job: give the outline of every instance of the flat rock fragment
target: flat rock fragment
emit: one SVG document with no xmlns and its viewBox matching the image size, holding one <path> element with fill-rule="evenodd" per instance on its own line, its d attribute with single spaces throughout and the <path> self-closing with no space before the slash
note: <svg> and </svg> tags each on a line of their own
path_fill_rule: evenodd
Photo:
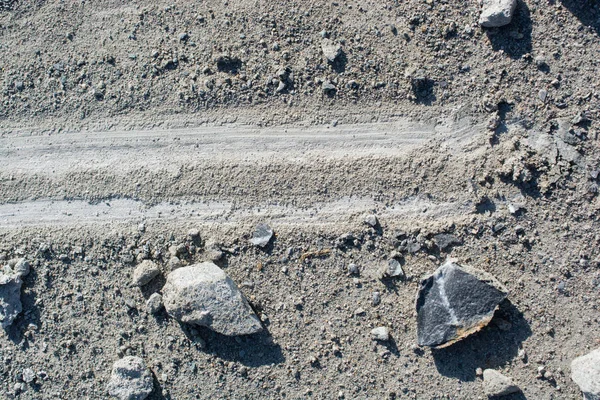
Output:
<svg viewBox="0 0 600 400">
<path fill-rule="evenodd" d="M 443 233 L 442 234 L 438 234 L 433 237 L 433 240 L 436 246 L 442 251 L 446 250 L 449 247 L 455 245 L 459 245 L 462 243 L 459 238 L 451 234 L 447 234 Z"/>
<path fill-rule="evenodd" d="M 373 340 L 382 341 L 388 341 L 390 336 L 389 333 L 389 329 L 386 327 L 377 327 L 373 329 L 372 329 L 370 333 L 371 333 L 371 337 Z"/>
<path fill-rule="evenodd" d="M 258 318 L 243 295 L 232 280 L 222 269 L 209 261 L 174 270 L 167 276 L 167 280 L 163 290 L 163 302 L 168 314 L 181 322 L 203 326 L 221 334 L 229 336 L 243 335 L 256 333 L 262 330 L 262 326 Z"/>
<path fill-rule="evenodd" d="M 486 272 L 449 261 L 440 267 L 431 275 L 421 281 L 416 303 L 418 345 L 423 346 L 429 346 L 439 348 L 448 346 L 481 329 L 489 323 L 500 303 L 506 298 L 508 293 L 507 289 L 492 276 Z"/>
<path fill-rule="evenodd" d="M 517 5 L 517 0 L 483 0 L 482 12 L 480 13 L 479 24 L 483 27 L 491 28 L 494 27 L 500 27 L 509 24 L 512 20 L 515 9 Z"/>
<path fill-rule="evenodd" d="M 571 364 L 571 377 L 573 380 L 579 387 L 583 394 L 584 400 L 600 400 L 600 348 L 599 348 L 589 353 L 588 354 L 574 359 Z"/>
<path fill-rule="evenodd" d="M 259 224 L 256 228 L 250 241 L 254 245 L 260 247 L 265 247 L 270 241 L 274 233 L 272 229 L 266 224 Z"/>
<path fill-rule="evenodd" d="M 152 261 L 148 260 L 144 260 L 136 267 L 133 273 L 133 284 L 137 286 L 143 286 L 147 284 L 160 274 L 160 270 L 156 264 Z"/>
<path fill-rule="evenodd" d="M 323 39 L 321 46 L 322 52 L 325 57 L 330 63 L 334 63 L 339 55 L 341 54 L 341 45 L 329 39 Z"/>
<path fill-rule="evenodd" d="M 22 310 L 22 305 L 20 297 L 20 293 L 22 284 L 23 283 L 21 279 L 18 275 L 8 275 L 0 273 L 0 323 L 3 329 L 10 326 L 18 315 Z"/>
<path fill-rule="evenodd" d="M 107 386 L 107 391 L 109 395 L 120 400 L 144 400 L 149 396 L 153 389 L 153 379 L 150 372 L 141 358 L 132 356 L 127 356 L 113 363 L 110 381 Z"/>
<path fill-rule="evenodd" d="M 491 369 L 487 369 L 483 371 L 483 382 L 485 394 L 490 397 L 499 397 L 508 395 L 513 393 L 517 393 L 522 390 L 513 382 L 511 378 L 505 376 L 499 372 L 495 370 Z"/>
</svg>

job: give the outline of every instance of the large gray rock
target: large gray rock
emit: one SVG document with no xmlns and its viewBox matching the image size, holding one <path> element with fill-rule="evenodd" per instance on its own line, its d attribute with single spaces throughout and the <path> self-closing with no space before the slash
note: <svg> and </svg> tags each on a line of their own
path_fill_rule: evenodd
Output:
<svg viewBox="0 0 600 400">
<path fill-rule="evenodd" d="M 516 385 L 515 385 L 511 378 L 507 377 L 503 375 L 499 372 L 495 370 L 491 369 L 487 369 L 483 371 L 483 378 L 484 390 L 486 394 L 490 397 L 498 397 L 520 392 L 522 390 Z"/>
<path fill-rule="evenodd" d="M 111 396 L 121 400 L 144 400 L 149 396 L 153 389 L 153 379 L 150 372 L 141 358 L 132 356 L 127 356 L 115 362 L 113 366 L 110 380 L 107 386 L 107 391 Z"/>
<path fill-rule="evenodd" d="M 233 336 L 257 333 L 262 330 L 262 325 L 245 298 L 231 279 L 217 266 L 210 261 L 177 269 L 169 274 L 163 290 L 163 301 L 168 314 L 182 322 L 204 326 L 224 335 Z"/>
<path fill-rule="evenodd" d="M 10 326 L 18 315 L 22 310 L 22 305 L 20 297 L 21 286 L 23 282 L 19 276 L 15 274 L 8 275 L 0 272 L 0 323 L 3 329 Z"/>
<path fill-rule="evenodd" d="M 600 400 L 600 347 L 586 355 L 574 359 L 571 364 L 571 377 L 573 380 L 580 388 L 583 393 L 584 400 Z"/>
<path fill-rule="evenodd" d="M 506 298 L 508 290 L 492 276 L 486 272 L 465 266 L 461 266 L 450 261 L 440 267 L 430 276 L 421 281 L 416 301 L 418 344 L 422 346 L 446 347 L 481 329 L 489 323 L 500 302 Z"/>
<path fill-rule="evenodd" d="M 517 0 L 483 0 L 483 4 L 482 11 L 480 15 L 479 24 L 483 27 L 500 27 L 509 24 L 511 21 L 517 4 Z"/>
</svg>

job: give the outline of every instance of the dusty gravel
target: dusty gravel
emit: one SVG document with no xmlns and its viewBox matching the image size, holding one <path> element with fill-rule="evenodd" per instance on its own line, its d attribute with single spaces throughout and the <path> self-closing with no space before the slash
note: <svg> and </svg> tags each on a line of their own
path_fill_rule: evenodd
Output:
<svg viewBox="0 0 600 400">
<path fill-rule="evenodd" d="M 151 371 L 154 388 L 151 399 L 233 398 L 458 399 L 486 398 L 481 371 L 494 368 L 524 391 L 506 399 L 580 399 L 580 390 L 570 377 L 570 361 L 600 346 L 600 234 L 598 213 L 600 74 L 600 9 L 597 1 L 519 1 L 513 23 L 501 28 L 480 29 L 478 2 L 426 1 L 372 2 L 127 2 L 0 1 L 0 265 L 24 256 L 32 265 L 22 288 L 23 312 L 0 337 L 0 399 L 105 399 L 113 363 L 126 355 L 141 357 Z M 487 328 L 447 348 L 438 350 L 417 347 L 415 297 L 420 279 L 435 270 L 448 257 L 493 274 L 510 292 Z M 235 339 L 175 322 L 164 309 L 152 314 L 145 301 L 161 290 L 172 267 L 214 259 L 242 290 L 266 329 L 261 333 Z M 147 258 L 156 262 L 162 273 L 142 288 L 131 284 L 135 267 Z M 276 235 L 263 250 L 248 240 L 259 223 L 268 223 Z M 399 260 L 407 277 L 381 278 L 392 257 Z M 321 52 L 324 38 L 342 47 L 332 64 Z M 372 340 L 371 330 L 387 326 L 391 340 Z M 454 235 L 453 244 L 441 249 L 438 234 Z M 379 225 L 364 223 L 367 215 L 376 215 Z"/>
</svg>

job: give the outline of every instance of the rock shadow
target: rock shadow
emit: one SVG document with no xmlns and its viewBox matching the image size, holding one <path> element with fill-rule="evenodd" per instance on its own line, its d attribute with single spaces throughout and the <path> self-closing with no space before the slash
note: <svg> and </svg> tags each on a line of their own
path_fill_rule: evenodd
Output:
<svg viewBox="0 0 600 400">
<path fill-rule="evenodd" d="M 20 296 L 22 307 L 22 311 L 13 322 L 12 325 L 4 329 L 4 333 L 7 338 L 15 344 L 21 344 L 23 350 L 26 350 L 29 346 L 29 340 L 24 340 L 24 335 L 27 331 L 30 324 L 41 327 L 41 313 L 38 305 L 36 305 L 36 301 L 37 293 L 33 290 L 26 290 L 33 287 L 38 278 L 38 271 L 32 267 L 30 273 L 24 278 Z"/>
<path fill-rule="evenodd" d="M 347 56 L 345 52 L 341 51 L 339 55 L 336 58 L 333 63 L 330 63 L 332 69 L 337 73 L 342 73 L 346 71 L 347 62 L 348 62 Z"/>
<path fill-rule="evenodd" d="M 509 25 L 498 28 L 490 28 L 485 30 L 486 34 L 492 45 L 493 51 L 498 51 L 502 50 L 510 57 L 514 59 L 519 59 L 526 54 L 531 53 L 532 49 L 532 23 L 530 10 L 525 2 L 519 1 L 512 20 Z"/>
<path fill-rule="evenodd" d="M 171 400 L 171 396 L 169 395 L 164 395 L 162 388 L 154 371 L 150 370 L 153 380 L 153 390 L 151 394 L 146 398 L 149 400 Z"/>
<path fill-rule="evenodd" d="M 282 350 L 279 344 L 275 343 L 270 333 L 266 328 L 261 332 L 255 334 L 233 337 L 220 334 L 203 327 L 195 327 L 206 344 L 205 352 L 212 354 L 224 360 L 238 362 L 247 367 L 258 367 L 266 365 L 282 364 L 285 360 Z M 185 328 L 184 331 L 190 340 L 194 340 Z"/>
<path fill-rule="evenodd" d="M 490 368 L 494 369 L 503 366 L 515 358 L 522 342 L 531 336 L 532 332 L 528 323 L 524 318 L 521 312 L 509 301 L 505 300 L 500 305 L 489 325 L 480 331 L 446 348 L 440 349 L 432 349 L 432 353 L 437 370 L 441 375 L 458 379 L 462 381 L 475 381 L 477 368 L 485 369 Z M 510 397 L 514 399 L 520 399 L 525 397 Z"/>
<path fill-rule="evenodd" d="M 597 1 L 589 0 L 590 1 L 572 0 L 561 0 L 561 4 L 573 14 L 584 26 L 592 28 L 600 36 L 600 8 Z M 592 7 L 595 3 L 597 7 Z"/>
</svg>

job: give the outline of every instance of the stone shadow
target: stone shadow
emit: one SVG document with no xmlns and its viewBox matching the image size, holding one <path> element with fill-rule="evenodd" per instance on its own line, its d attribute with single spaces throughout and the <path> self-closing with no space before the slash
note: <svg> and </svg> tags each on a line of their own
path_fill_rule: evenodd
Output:
<svg viewBox="0 0 600 400">
<path fill-rule="evenodd" d="M 432 349 L 432 353 L 437 370 L 441 375 L 458 379 L 462 381 L 473 381 L 476 377 L 476 368 L 484 369 L 501 367 L 517 357 L 521 343 L 531 336 L 532 332 L 528 323 L 524 318 L 522 313 L 509 301 L 505 300 L 500 305 L 489 325 L 478 332 L 446 348 L 440 349 Z M 514 399 L 521 399 L 526 397 L 510 397 Z"/>
<path fill-rule="evenodd" d="M 509 25 L 498 28 L 489 28 L 485 29 L 486 33 L 494 51 L 498 51 L 502 50 L 510 57 L 514 59 L 519 59 L 526 54 L 531 53 L 532 49 L 532 22 L 529 8 L 525 2 L 519 1 L 512 20 Z"/>
<path fill-rule="evenodd" d="M 23 284 L 21 288 L 20 297 L 22 306 L 22 310 L 10 326 L 5 329 L 4 333 L 7 338 L 15 344 L 20 344 L 25 351 L 29 346 L 29 340 L 24 340 L 24 336 L 30 324 L 36 325 L 38 328 L 41 327 L 41 312 L 39 307 L 36 303 L 37 294 L 34 289 L 34 284 L 38 279 L 38 271 L 32 266 L 30 273 L 23 278 Z"/>
<path fill-rule="evenodd" d="M 275 342 L 265 326 L 263 331 L 255 334 L 231 337 L 214 332 L 206 327 L 193 327 L 199 332 L 199 336 L 206 342 L 206 347 L 205 352 L 212 354 L 224 360 L 238 362 L 248 367 L 257 367 L 267 365 L 284 363 L 285 359 L 281 347 Z M 191 335 L 188 329 L 182 324 L 183 331 L 190 340 L 197 341 L 195 337 Z"/>
<path fill-rule="evenodd" d="M 594 0 L 583 1 L 581 0 L 561 0 L 561 4 L 573 14 L 584 26 L 592 28 L 600 36 L 600 3 Z M 593 7 L 595 3 L 596 7 Z"/>
</svg>

